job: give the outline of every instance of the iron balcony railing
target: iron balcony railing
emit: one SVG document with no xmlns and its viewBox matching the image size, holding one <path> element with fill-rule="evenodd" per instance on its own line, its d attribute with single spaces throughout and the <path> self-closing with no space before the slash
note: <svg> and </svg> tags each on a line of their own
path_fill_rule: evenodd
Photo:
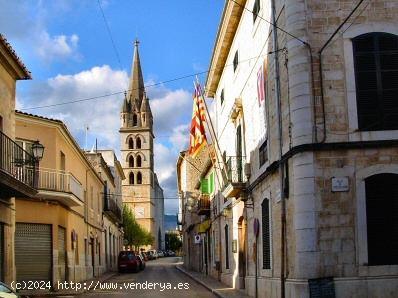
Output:
<svg viewBox="0 0 398 298">
<path fill-rule="evenodd" d="M 117 220 L 121 223 L 122 221 L 122 212 L 121 208 L 117 203 L 117 202 L 115 194 L 104 194 L 104 212 L 111 213 L 112 213 Z"/>
<path fill-rule="evenodd" d="M 38 187 L 39 190 L 43 190 L 56 191 L 61 192 L 70 193 L 76 196 L 80 201 L 84 202 L 84 190 L 82 185 L 71 173 L 63 171 L 51 169 L 40 168 L 38 171 L 39 174 Z"/>
<path fill-rule="evenodd" d="M 36 188 L 35 169 L 35 159 L 30 153 L 26 151 L 10 138 L 2 132 L 0 130 L 0 169 L 16 179 L 32 188 Z"/>
<path fill-rule="evenodd" d="M 232 156 L 227 159 L 226 163 L 227 169 L 226 167 L 227 177 L 226 182 L 229 183 L 242 183 L 246 182 L 246 178 L 244 174 L 244 165 L 246 160 L 244 156 Z"/>
<path fill-rule="evenodd" d="M 208 194 L 201 194 L 199 197 L 197 210 L 198 215 L 210 215 L 210 198 Z"/>
</svg>

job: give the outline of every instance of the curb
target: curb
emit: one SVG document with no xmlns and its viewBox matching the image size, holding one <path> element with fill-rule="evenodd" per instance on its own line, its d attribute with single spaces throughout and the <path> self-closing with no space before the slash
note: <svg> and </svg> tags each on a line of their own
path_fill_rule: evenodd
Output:
<svg viewBox="0 0 398 298">
<path fill-rule="evenodd" d="M 224 296 L 220 294 L 217 290 L 214 289 L 209 286 L 204 282 L 195 277 L 191 274 L 186 271 L 178 265 L 175 266 L 177 270 L 183 273 L 189 277 L 193 280 L 207 289 L 215 295 L 220 298 L 225 298 Z"/>
</svg>

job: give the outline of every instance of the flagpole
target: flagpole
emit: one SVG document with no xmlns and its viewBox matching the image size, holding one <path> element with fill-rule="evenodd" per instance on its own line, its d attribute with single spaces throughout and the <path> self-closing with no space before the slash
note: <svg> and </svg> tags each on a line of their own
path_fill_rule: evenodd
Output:
<svg viewBox="0 0 398 298">
<path fill-rule="evenodd" d="M 200 89 L 200 94 L 202 98 L 204 104 L 205 110 L 208 120 L 206 123 L 209 129 L 211 137 L 217 148 L 216 150 L 216 159 L 220 159 L 217 156 L 218 156 L 217 151 L 219 152 L 223 166 L 223 170 L 226 178 L 227 176 L 228 178 L 227 167 L 227 166 L 223 157 L 222 156 L 221 150 L 218 142 L 216 136 L 214 128 L 208 109 L 207 104 L 202 91 L 201 86 L 199 83 L 198 77 L 196 77 L 197 82 L 195 83 L 194 81 L 194 86 L 198 85 Z"/>
</svg>

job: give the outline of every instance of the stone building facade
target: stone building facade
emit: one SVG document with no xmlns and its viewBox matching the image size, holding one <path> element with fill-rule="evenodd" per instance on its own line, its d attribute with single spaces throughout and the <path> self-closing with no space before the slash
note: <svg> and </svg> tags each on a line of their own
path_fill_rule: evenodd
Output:
<svg viewBox="0 0 398 298">
<path fill-rule="evenodd" d="M 134 56 L 132 65 L 129 89 L 123 101 L 122 110 L 120 114 L 121 120 L 121 127 L 119 131 L 121 143 L 121 161 L 126 179 L 122 184 L 123 202 L 131 207 L 138 223 L 153 235 L 155 239 L 153 247 L 159 249 L 164 248 L 164 237 L 163 218 L 164 211 L 163 192 L 159 184 L 154 171 L 154 152 L 153 117 L 150 106 L 149 100 L 146 95 L 141 66 L 138 48 L 139 42 L 136 40 L 134 48 Z"/>
<path fill-rule="evenodd" d="M 398 54 L 398 3 L 394 1 L 338 1 L 243 0 L 239 1 L 226 1 L 213 53 L 206 86 L 207 96 L 213 97 L 216 110 L 216 132 L 222 155 L 225 150 L 227 172 L 238 175 L 237 181 L 230 177 L 219 187 L 221 211 L 228 209 L 220 224 L 222 232 L 219 243 L 228 248 L 228 258 L 221 258 L 220 279 L 231 286 L 244 289 L 249 295 L 263 297 L 307 297 L 316 290 L 333 290 L 337 297 L 394 297 L 398 290 L 397 232 L 396 209 L 398 168 L 397 157 L 398 135 L 397 110 L 398 66 L 396 58 Z M 234 165 L 233 156 L 239 157 Z"/>
</svg>

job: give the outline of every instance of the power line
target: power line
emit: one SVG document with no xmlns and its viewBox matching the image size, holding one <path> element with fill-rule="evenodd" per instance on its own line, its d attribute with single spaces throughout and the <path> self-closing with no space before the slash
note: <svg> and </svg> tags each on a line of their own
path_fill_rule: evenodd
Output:
<svg viewBox="0 0 398 298">
<path fill-rule="evenodd" d="M 281 31 L 293 38 L 299 41 L 305 45 L 307 45 L 307 42 L 289 32 L 284 29 L 280 27 L 275 23 L 273 23 L 264 18 L 257 13 L 254 12 L 246 7 L 246 6 L 239 3 L 235 0 L 228 0 L 232 2 L 233 2 L 245 10 L 257 16 L 257 17 L 271 25 Z"/>
<path fill-rule="evenodd" d="M 40 106 L 28 107 L 19 110 L 23 111 L 54 107 L 82 102 L 103 98 L 116 95 L 123 94 L 126 92 L 126 90 L 121 90 L 123 91 L 118 91 L 111 93 L 95 96 L 84 98 L 72 100 L 65 101 L 60 103 L 46 105 Z M 213 70 L 223 69 L 227 67 L 233 66 L 233 63 L 220 67 L 217 67 L 212 69 L 182 76 L 167 80 L 156 83 L 146 85 L 142 88 L 144 89 L 166 84 L 177 81 L 185 79 L 194 77 L 208 73 Z M 239 62 L 240 63 L 248 62 L 254 59 L 267 55 L 267 54 L 262 55 L 246 59 Z M 127 91 L 134 91 L 140 88 L 134 88 Z"/>
<path fill-rule="evenodd" d="M 100 2 L 100 0 L 97 0 L 98 5 L 100 9 L 104 22 L 109 36 L 115 53 L 117 60 L 121 69 L 122 69 L 121 59 L 114 41 L 110 28 L 104 13 L 102 6 Z"/>
</svg>

